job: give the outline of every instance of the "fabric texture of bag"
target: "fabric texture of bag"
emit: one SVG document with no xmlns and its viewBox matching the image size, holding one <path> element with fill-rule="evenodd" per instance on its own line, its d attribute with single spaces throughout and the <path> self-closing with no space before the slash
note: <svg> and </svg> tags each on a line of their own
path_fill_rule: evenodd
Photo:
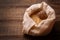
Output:
<svg viewBox="0 0 60 40">
<path fill-rule="evenodd" d="M 47 35 L 48 33 L 50 33 L 51 30 L 52 30 L 53 27 L 53 24 L 54 24 L 56 18 L 54 9 L 50 7 L 47 3 L 43 2 L 36 4 L 30 6 L 29 8 L 27 8 L 27 10 L 25 12 L 24 16 L 23 16 L 23 28 L 22 31 L 24 34 L 32 35 L 32 36 L 44 36 L 44 35 Z M 40 14 L 37 14 L 38 12 L 40 12 Z M 39 18 L 39 17 L 41 17 Z M 33 14 L 34 14 L 34 15 Z M 36 15 L 35 15 L 36 14 Z M 46 15 L 45 14 L 46 14 Z M 32 15 L 32 16 L 31 16 Z M 45 19 L 44 19 L 45 18 Z"/>
</svg>

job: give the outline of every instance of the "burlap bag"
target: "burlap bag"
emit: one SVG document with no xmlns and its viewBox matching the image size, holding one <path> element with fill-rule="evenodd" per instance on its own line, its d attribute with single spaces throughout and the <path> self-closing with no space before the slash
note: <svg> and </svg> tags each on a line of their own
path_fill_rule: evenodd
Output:
<svg viewBox="0 0 60 40">
<path fill-rule="evenodd" d="M 26 10 L 23 18 L 23 30 L 22 30 L 24 34 L 28 34 L 33 36 L 44 36 L 44 35 L 47 35 L 48 33 L 50 33 L 51 30 L 52 30 L 53 27 L 53 25 L 55 21 L 56 16 L 55 16 L 55 11 L 53 10 L 54 9 L 49 6 L 47 3 L 44 2 L 41 2 L 41 3 L 35 4 L 29 7 L 29 8 L 27 8 L 27 10 Z M 40 11 L 40 14 L 38 14 L 38 15 L 40 18 L 37 17 L 36 15 L 37 15 L 37 12 L 39 12 Z M 32 15 L 32 14 L 36 14 L 35 16 Z M 42 18 L 47 17 L 45 19 L 42 19 Z M 43 13 L 41 13 L 41 11 L 43 11 Z M 46 15 L 44 13 L 46 13 Z M 32 16 L 31 16 L 32 15 Z M 45 16 L 44 15 L 45 15 Z M 35 18 L 34 17 L 35 17 Z"/>
</svg>

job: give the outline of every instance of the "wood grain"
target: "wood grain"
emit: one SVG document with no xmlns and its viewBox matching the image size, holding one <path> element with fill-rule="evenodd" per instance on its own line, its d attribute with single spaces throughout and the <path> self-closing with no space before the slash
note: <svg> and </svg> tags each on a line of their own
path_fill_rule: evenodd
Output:
<svg viewBox="0 0 60 40">
<path fill-rule="evenodd" d="M 11 6 L 27 6 L 37 3 L 39 3 L 44 0 L 0 0 L 0 7 L 4 7 Z"/>
<path fill-rule="evenodd" d="M 23 18 L 23 16 L 25 12 L 25 10 L 28 8 L 20 8 L 22 7 L 18 8 L 12 7 L 14 8 L 1 8 L 0 11 L 0 20 L 3 21 L 10 21 L 8 20 L 13 21 L 13 20 L 20 21 L 21 22 Z M 59 20 L 60 18 L 60 14 L 55 13 L 57 14 L 56 15 L 57 19 L 55 20 Z M 55 11 L 57 11 L 56 9 Z M 59 10 L 60 10 L 60 9 L 59 8 Z"/>
<path fill-rule="evenodd" d="M 23 18 L 22 20 L 25 10 L 27 9 L 25 8 L 16 8 L 12 7 L 14 8 L 1 8 L 0 11 L 0 35 L 23 35 L 22 32 L 22 26 L 23 28 L 22 23 Z M 60 15 L 57 15 L 56 23 L 57 21 L 60 21 Z M 56 26 L 55 29 L 59 30 L 58 27 L 59 29 L 59 25 L 56 29 Z M 56 24 L 54 25 L 58 26 Z"/>
<path fill-rule="evenodd" d="M 52 4 L 45 0 L 0 0 L 0 36 L 3 35 L 24 35 L 22 33 L 22 29 L 23 25 L 22 27 L 23 16 L 26 9 L 33 4 L 38 3 L 42 2 L 40 1 L 46 1 L 53 9 L 54 7 L 54 9 L 56 13 L 56 21 L 54 25 L 54 29 L 56 32 L 60 32 L 60 5 L 58 5 Z"/>
</svg>

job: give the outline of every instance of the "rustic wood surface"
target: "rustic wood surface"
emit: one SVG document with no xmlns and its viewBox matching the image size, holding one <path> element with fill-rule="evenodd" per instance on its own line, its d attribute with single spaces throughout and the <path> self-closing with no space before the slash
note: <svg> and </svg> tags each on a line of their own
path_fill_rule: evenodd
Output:
<svg viewBox="0 0 60 40">
<path fill-rule="evenodd" d="M 42 1 L 46 1 L 51 7 L 55 9 L 56 15 L 56 21 L 54 25 L 53 32 L 57 32 L 55 33 L 60 34 L 60 5 L 57 5 L 49 3 L 47 0 L 0 0 L 0 36 L 8 36 L 19 35 L 23 37 L 22 30 L 23 25 L 22 27 L 23 16 L 26 9 L 33 4 L 38 3 L 40 3 Z M 19 40 L 19 38 L 17 39 Z M 16 40 L 15 38 L 14 40 Z"/>
</svg>

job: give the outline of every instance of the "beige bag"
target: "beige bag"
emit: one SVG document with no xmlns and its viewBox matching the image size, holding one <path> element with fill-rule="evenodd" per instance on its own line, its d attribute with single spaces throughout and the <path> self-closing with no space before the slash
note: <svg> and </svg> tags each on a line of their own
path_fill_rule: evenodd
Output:
<svg viewBox="0 0 60 40">
<path fill-rule="evenodd" d="M 28 8 L 25 12 L 23 19 L 23 30 L 22 30 L 24 34 L 28 34 L 34 36 L 43 36 L 48 34 L 52 29 L 56 16 L 55 17 L 55 12 L 49 5 L 44 2 L 41 3 L 37 4 L 35 4 L 33 5 Z"/>
</svg>

